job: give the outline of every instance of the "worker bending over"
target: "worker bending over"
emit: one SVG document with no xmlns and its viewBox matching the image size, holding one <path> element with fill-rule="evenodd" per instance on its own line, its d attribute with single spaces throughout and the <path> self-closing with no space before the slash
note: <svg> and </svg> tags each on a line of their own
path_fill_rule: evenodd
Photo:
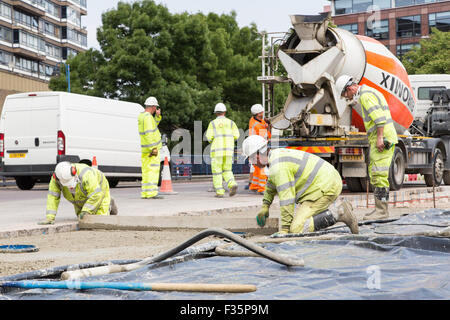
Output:
<svg viewBox="0 0 450 320">
<path fill-rule="evenodd" d="M 54 224 L 61 197 L 61 194 L 70 202 L 74 205 L 76 215 L 81 220 L 86 214 L 91 215 L 118 215 L 118 210 L 114 200 L 110 195 L 109 184 L 107 179 L 101 171 L 84 164 L 73 164 L 69 162 L 61 162 L 56 167 L 50 182 L 47 203 L 46 220 L 38 224 L 45 225 Z"/>
<path fill-rule="evenodd" d="M 262 137 L 266 140 L 270 141 L 271 137 L 271 132 L 269 124 L 264 118 L 264 109 L 262 105 L 256 104 L 251 108 L 252 116 L 249 123 L 249 136 L 258 135 Z M 254 191 L 260 194 L 264 194 L 265 188 L 267 181 L 267 167 L 261 168 L 255 165 L 251 165 L 251 169 L 250 182 L 249 190 Z"/>
<path fill-rule="evenodd" d="M 159 194 L 158 184 L 160 175 L 160 150 L 162 147 L 162 138 L 158 127 L 162 119 L 161 112 L 158 101 L 155 97 L 149 97 L 145 103 L 145 111 L 138 116 L 138 126 L 141 142 L 141 154 L 142 178 L 141 199 L 164 199 Z"/>
<path fill-rule="evenodd" d="M 232 169 L 235 141 L 239 139 L 240 134 L 236 124 L 225 116 L 227 109 L 223 102 L 216 105 L 214 112 L 216 115 L 216 119 L 210 122 L 206 133 L 206 137 L 211 144 L 211 150 L 210 154 L 211 158 L 211 165 L 213 177 L 213 183 L 217 198 L 223 198 L 225 194 L 225 190 L 223 186 L 223 180 L 225 181 L 230 191 L 230 198 L 236 194 L 238 187 L 233 174 Z"/>
<path fill-rule="evenodd" d="M 377 90 L 366 85 L 360 86 L 354 82 L 352 77 L 344 75 L 339 78 L 336 84 L 338 92 L 349 101 L 356 101 L 361 105 L 362 115 L 369 142 L 370 148 L 369 176 L 371 184 L 375 187 L 374 194 L 376 209 L 365 216 L 364 220 L 373 219 L 384 219 L 389 217 L 389 192 L 390 188 L 389 179 L 389 172 L 395 149 L 395 146 L 398 142 L 398 138 L 387 102 L 384 96 Z"/>
<path fill-rule="evenodd" d="M 264 227 L 269 216 L 269 210 L 276 194 L 279 198 L 281 213 L 281 230 L 277 233 L 281 235 L 291 233 L 296 234 L 314 232 L 331 226 L 339 222 L 345 223 L 355 235 L 359 232 L 357 219 L 353 216 L 351 205 L 345 201 L 334 211 L 328 208 L 338 198 L 342 190 L 342 179 L 337 171 L 331 164 L 317 156 L 301 151 L 282 148 L 268 151 L 267 141 L 259 136 L 251 136 L 243 142 L 243 151 L 245 156 L 249 157 L 249 162 L 261 168 L 269 164 L 269 174 L 261 210 L 257 216 L 257 222 L 260 227 Z M 300 205 L 295 213 L 295 204 Z"/>
</svg>

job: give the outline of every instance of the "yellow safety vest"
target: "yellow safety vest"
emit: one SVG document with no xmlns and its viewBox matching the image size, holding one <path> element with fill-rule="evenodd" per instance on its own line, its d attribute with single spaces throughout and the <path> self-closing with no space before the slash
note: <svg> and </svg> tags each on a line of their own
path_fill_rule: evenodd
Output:
<svg viewBox="0 0 450 320">
<path fill-rule="evenodd" d="M 278 194 L 281 207 L 289 207 L 289 211 L 293 211 L 296 203 L 301 203 L 305 201 L 315 201 L 323 196 L 334 195 L 340 193 L 342 188 L 336 188 L 342 180 L 337 170 L 331 164 L 317 156 L 303 151 L 288 149 L 275 149 L 270 152 L 269 159 L 269 172 L 268 181 L 266 185 L 266 191 L 263 200 L 264 203 L 271 205 L 276 194 Z"/>
<path fill-rule="evenodd" d="M 366 85 L 361 86 L 359 101 L 361 105 L 363 121 L 368 135 L 369 142 L 376 143 L 377 137 L 377 127 L 384 127 L 384 138 L 393 144 L 398 144 L 398 139 L 397 134 L 386 99 L 380 92 Z"/>
<path fill-rule="evenodd" d="M 53 176 L 50 182 L 47 200 L 47 217 L 56 217 L 57 212 L 60 202 L 61 192 L 65 198 L 74 205 L 77 216 L 82 212 L 85 212 L 89 214 L 96 214 L 105 197 L 110 197 L 109 192 L 109 185 L 105 176 L 102 172 L 95 168 L 90 167 L 84 164 L 72 164 L 76 167 L 79 178 L 79 182 L 76 187 L 74 195 L 70 192 L 69 188 L 62 186 Z"/>
<path fill-rule="evenodd" d="M 162 119 L 162 117 L 160 116 L 153 117 L 150 113 L 144 112 L 139 115 L 138 120 L 138 124 L 141 141 L 141 153 L 151 153 L 154 148 L 161 149 L 162 147 L 162 140 L 160 132 L 158 126 Z"/>
<path fill-rule="evenodd" d="M 210 122 L 206 133 L 206 137 L 211 144 L 211 157 L 234 156 L 234 146 L 235 140 L 239 139 L 240 135 L 239 130 L 235 123 L 231 120 L 223 116 L 221 116 Z"/>
</svg>

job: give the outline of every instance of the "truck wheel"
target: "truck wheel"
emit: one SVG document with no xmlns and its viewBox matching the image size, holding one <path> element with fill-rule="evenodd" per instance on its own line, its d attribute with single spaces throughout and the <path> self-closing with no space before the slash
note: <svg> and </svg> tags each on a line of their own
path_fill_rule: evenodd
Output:
<svg viewBox="0 0 450 320">
<path fill-rule="evenodd" d="M 356 177 L 346 177 L 345 179 L 348 189 L 352 192 L 362 192 L 363 190 L 361 185 L 360 178 Z"/>
<path fill-rule="evenodd" d="M 450 185 L 450 171 L 445 171 L 444 174 L 443 178 L 445 185 Z"/>
<path fill-rule="evenodd" d="M 32 190 L 35 185 L 36 181 L 31 177 L 17 177 L 15 178 L 17 186 L 22 190 Z"/>
<path fill-rule="evenodd" d="M 392 191 L 396 191 L 400 190 L 403 186 L 406 167 L 406 163 L 404 155 L 402 149 L 396 146 L 395 151 L 389 172 L 389 176 L 390 190 Z"/>
<path fill-rule="evenodd" d="M 432 174 L 425 174 L 424 176 L 426 184 L 429 187 L 433 187 L 433 184 L 436 188 L 437 187 L 441 185 L 444 177 L 444 162 L 442 153 L 440 149 L 436 149 L 434 154 L 433 161 L 433 170 Z"/>
</svg>

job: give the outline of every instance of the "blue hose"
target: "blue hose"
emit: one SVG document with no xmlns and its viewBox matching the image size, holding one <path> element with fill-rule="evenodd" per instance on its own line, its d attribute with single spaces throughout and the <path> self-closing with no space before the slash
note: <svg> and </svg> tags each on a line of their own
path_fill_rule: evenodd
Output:
<svg viewBox="0 0 450 320">
<path fill-rule="evenodd" d="M 139 291 L 152 291 L 152 287 L 148 284 L 142 283 L 132 283 L 110 282 L 90 282 L 68 281 L 16 281 L 14 282 L 10 282 L 0 283 L 0 286 L 5 287 L 15 288 L 30 289 L 65 289 L 78 290 L 101 289 L 114 289 L 118 290 Z"/>
</svg>

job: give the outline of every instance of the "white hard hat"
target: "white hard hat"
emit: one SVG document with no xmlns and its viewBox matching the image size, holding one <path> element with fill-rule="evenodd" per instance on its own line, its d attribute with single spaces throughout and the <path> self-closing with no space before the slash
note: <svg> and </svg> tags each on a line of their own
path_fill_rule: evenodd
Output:
<svg viewBox="0 0 450 320">
<path fill-rule="evenodd" d="M 155 97 L 149 97 L 145 102 L 145 106 L 159 106 L 158 101 Z"/>
<path fill-rule="evenodd" d="M 336 82 L 335 86 L 337 90 L 337 93 L 341 95 L 339 96 L 343 96 L 344 92 L 345 89 L 350 85 L 354 83 L 354 81 L 352 77 L 348 75 L 342 75 L 341 78 L 340 76 Z"/>
<path fill-rule="evenodd" d="M 251 156 L 257 152 L 260 151 L 261 153 L 266 151 L 268 141 L 262 137 L 258 135 L 252 135 L 245 139 L 242 146 L 243 154 L 246 158 L 250 157 Z"/>
<path fill-rule="evenodd" d="M 257 104 L 253 105 L 251 109 L 252 115 L 255 115 L 260 114 L 260 113 L 265 111 L 263 106 L 260 104 Z"/>
<path fill-rule="evenodd" d="M 215 107 L 214 113 L 222 113 L 227 111 L 227 107 L 222 103 L 218 103 Z"/>
<path fill-rule="evenodd" d="M 57 165 L 55 169 L 55 173 L 56 177 L 61 184 L 66 187 L 73 188 L 75 188 L 77 183 L 77 178 L 76 173 L 77 175 L 76 167 L 69 162 L 62 162 Z"/>
</svg>

